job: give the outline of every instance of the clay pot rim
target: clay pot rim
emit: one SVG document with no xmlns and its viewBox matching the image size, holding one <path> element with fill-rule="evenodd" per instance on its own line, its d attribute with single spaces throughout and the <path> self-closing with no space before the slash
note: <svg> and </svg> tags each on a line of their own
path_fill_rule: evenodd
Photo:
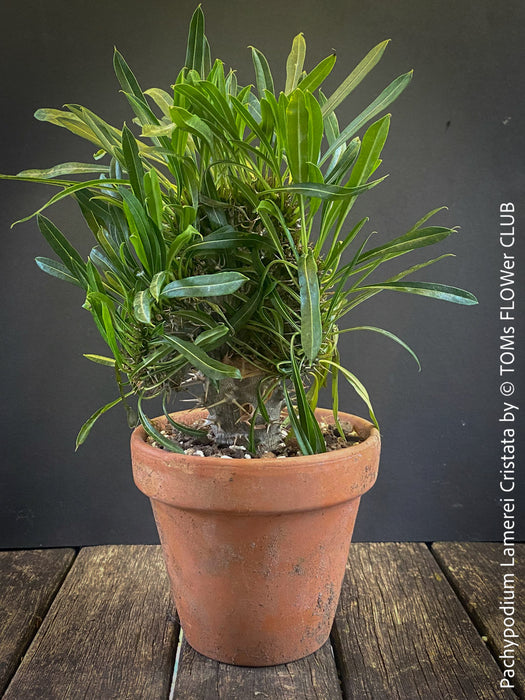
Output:
<svg viewBox="0 0 525 700">
<path fill-rule="evenodd" d="M 139 450 L 145 457 L 149 455 L 154 461 L 161 460 L 167 462 L 176 461 L 178 465 L 185 464 L 199 465 L 200 469 L 223 467 L 231 469 L 240 467 L 245 475 L 260 473 L 262 468 L 266 472 L 277 471 L 282 472 L 287 469 L 300 468 L 306 470 L 319 471 L 323 466 L 332 471 L 335 464 L 341 461 L 346 461 L 351 454 L 360 452 L 364 449 L 371 449 L 373 444 L 380 443 L 380 433 L 374 424 L 363 418 L 344 412 L 340 412 L 340 417 L 344 419 L 350 419 L 357 433 L 365 439 L 361 442 L 339 449 L 311 455 L 301 455 L 283 458 L 254 458 L 249 460 L 244 458 L 227 458 L 212 456 L 204 456 L 173 452 L 153 446 L 147 442 L 148 436 L 141 425 L 135 428 L 131 436 L 131 443 L 134 448 Z M 197 418 L 206 416 L 206 411 L 201 409 L 179 411 L 171 414 L 178 417 L 180 423 L 182 417 L 191 413 L 192 417 Z M 317 408 L 315 412 L 318 419 L 332 417 L 332 409 Z M 329 464 L 323 464 L 329 457 Z"/>
</svg>

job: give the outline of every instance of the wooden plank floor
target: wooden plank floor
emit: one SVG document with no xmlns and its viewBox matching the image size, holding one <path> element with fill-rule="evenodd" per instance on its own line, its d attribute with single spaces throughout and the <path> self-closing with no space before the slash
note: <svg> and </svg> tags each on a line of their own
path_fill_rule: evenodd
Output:
<svg viewBox="0 0 525 700">
<path fill-rule="evenodd" d="M 195 652 L 179 634 L 178 620 L 169 600 L 168 583 L 158 546 L 108 546 L 69 550 L 39 550 L 0 553 L 0 695 L 7 700 L 108 700 L 112 699 L 215 700 L 391 700 L 496 700 L 500 698 L 525 698 L 523 653 L 505 641 L 503 615 L 499 608 L 502 595 L 502 545 L 473 543 L 436 543 L 429 548 L 423 543 L 352 544 L 343 589 L 330 641 L 316 653 L 297 662 L 269 668 L 239 668 L 212 661 Z M 525 633 L 523 610 L 517 602 L 523 600 L 524 564 L 515 565 L 515 642 L 522 643 Z M 500 688 L 508 648 L 515 649 L 513 690 Z M 516 561 L 524 562 L 525 545 L 518 545 Z"/>
</svg>

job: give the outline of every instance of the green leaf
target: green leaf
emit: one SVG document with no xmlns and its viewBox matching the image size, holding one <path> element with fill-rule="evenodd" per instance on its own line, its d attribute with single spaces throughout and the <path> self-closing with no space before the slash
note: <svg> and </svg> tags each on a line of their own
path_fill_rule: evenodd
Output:
<svg viewBox="0 0 525 700">
<path fill-rule="evenodd" d="M 200 333 L 195 339 L 195 343 L 200 346 L 202 346 L 208 351 L 217 347 L 223 343 L 225 338 L 230 332 L 230 328 L 221 322 Z"/>
<path fill-rule="evenodd" d="M 307 91 L 307 90 L 313 93 L 322 83 L 332 70 L 336 61 L 336 55 L 332 54 L 324 59 L 300 81 L 299 86 L 302 90 Z"/>
<path fill-rule="evenodd" d="M 180 453 L 184 453 L 184 450 L 172 440 L 166 437 L 159 432 L 145 414 L 142 408 L 142 395 L 138 398 L 137 409 L 138 415 L 142 426 L 147 434 L 168 451 Z"/>
<path fill-rule="evenodd" d="M 237 331 L 245 325 L 260 308 L 263 300 L 275 289 L 277 282 L 264 279 L 259 285 L 255 293 L 251 294 L 248 299 L 229 319 L 231 326 Z"/>
<path fill-rule="evenodd" d="M 102 189 L 102 188 L 112 184 L 128 184 L 126 180 L 107 178 L 103 180 L 99 179 L 75 183 L 74 185 L 67 186 L 63 191 L 55 195 L 36 211 L 29 215 L 15 222 L 11 226 L 27 221 L 41 213 L 45 209 L 59 201 L 83 189 L 94 188 Z M 39 181 L 39 178 L 23 178 L 28 181 Z M 9 176 L 4 179 L 19 179 L 15 176 Z M 60 183 L 51 181 L 52 184 L 58 184 Z"/>
<path fill-rule="evenodd" d="M 342 182 L 348 174 L 348 172 L 354 163 L 359 153 L 361 147 L 361 143 L 360 139 L 356 137 L 348 145 L 338 158 L 336 153 L 326 171 L 326 175 L 325 180 L 327 184 L 341 184 Z"/>
<path fill-rule="evenodd" d="M 153 124 L 146 124 L 142 125 L 141 137 L 149 138 L 156 138 L 160 137 L 171 136 L 177 128 L 176 124 L 171 123 L 169 124 L 161 124 L 157 125 Z"/>
<path fill-rule="evenodd" d="M 367 122 L 385 109 L 401 94 L 411 81 L 412 75 L 412 71 L 398 77 L 386 88 L 381 93 L 376 99 L 347 126 L 330 146 L 322 158 L 321 163 L 325 162 L 332 155 L 361 129 Z"/>
<path fill-rule="evenodd" d="M 149 290 L 153 298 L 158 302 L 160 298 L 162 290 L 168 278 L 168 273 L 165 271 L 161 271 L 154 275 L 150 284 Z"/>
<path fill-rule="evenodd" d="M 114 358 L 112 358 L 95 354 L 82 354 L 85 358 L 97 364 L 100 364 L 106 366 L 114 367 L 116 363 Z"/>
<path fill-rule="evenodd" d="M 152 98 L 153 100 L 163 113 L 163 115 L 169 118 L 170 114 L 169 110 L 172 105 L 173 107 L 173 99 L 172 95 L 161 89 L 157 88 L 150 88 L 152 89 L 144 90 L 144 94 Z"/>
<path fill-rule="evenodd" d="M 51 178 L 66 175 L 90 173 L 109 173 L 109 167 L 101 164 L 90 164 L 75 162 L 68 162 L 59 164 L 46 169 L 32 169 L 21 171 L 16 177 L 26 177 L 42 179 Z"/>
<path fill-rule="evenodd" d="M 301 89 L 297 89 L 291 94 L 286 111 L 286 150 L 288 163 L 293 180 L 297 183 L 304 182 L 308 177 L 309 145 L 308 138 L 309 134 L 308 125 L 309 121 L 304 94 Z"/>
<path fill-rule="evenodd" d="M 199 255 L 213 253 L 218 250 L 235 249 L 241 247 L 245 247 L 250 249 L 263 246 L 268 247 L 272 247 L 272 243 L 268 238 L 258 234 L 254 234 L 242 233 L 231 230 L 229 231 L 216 231 L 208 235 L 201 241 L 190 246 L 186 250 L 186 255 L 198 254 Z"/>
<path fill-rule="evenodd" d="M 401 282 L 384 282 L 386 283 L 373 285 L 363 285 L 353 291 L 372 290 L 389 290 L 410 293 L 420 295 L 464 305 L 473 305 L 479 303 L 474 295 L 465 290 L 447 285 L 435 283 L 419 282 L 413 282 L 409 283 Z"/>
<path fill-rule="evenodd" d="M 366 182 L 374 170 L 378 159 L 388 135 L 391 115 L 387 114 L 369 127 L 363 137 L 360 151 L 354 166 L 348 183 L 349 187 L 356 187 Z"/>
<path fill-rule="evenodd" d="M 168 298 L 178 298 L 195 297 L 197 298 L 219 296 L 234 293 L 248 278 L 240 273 L 232 271 L 233 272 L 221 272 L 208 275 L 204 275 L 192 276 L 169 283 L 162 291 L 162 296 Z"/>
<path fill-rule="evenodd" d="M 421 369 L 421 365 L 419 360 L 417 356 L 411 348 L 402 340 L 396 335 L 392 333 L 381 328 L 376 327 L 372 326 L 361 326 L 346 329 L 338 331 L 339 334 L 348 332 L 353 331 L 366 330 L 376 332 L 385 336 L 389 338 L 394 341 L 400 345 L 413 357 L 417 364 L 420 371 Z"/>
<path fill-rule="evenodd" d="M 199 370 L 208 378 L 219 380 L 229 377 L 237 379 L 241 379 L 241 374 L 239 369 L 216 360 L 208 355 L 205 351 L 195 344 L 170 335 L 166 335 L 162 338 L 167 341 L 194 367 Z"/>
<path fill-rule="evenodd" d="M 152 168 L 144 174 L 143 179 L 147 210 L 150 217 L 154 222 L 159 230 L 160 232 L 162 229 L 163 205 L 162 196 L 159 183 L 159 179 L 155 168 Z"/>
<path fill-rule="evenodd" d="M 189 70 L 195 70 L 199 73 L 200 77 L 205 77 L 203 69 L 206 53 L 206 41 L 204 33 L 204 16 L 200 4 L 194 12 L 190 23 L 187 46 L 185 65 Z"/>
<path fill-rule="evenodd" d="M 252 46 L 250 46 L 255 73 L 257 89 L 260 97 L 264 97 L 264 89 L 268 90 L 272 93 L 274 93 L 274 84 L 270 68 L 266 59 L 262 52 Z"/>
<path fill-rule="evenodd" d="M 423 217 L 414 225 L 410 231 L 414 231 L 418 229 L 428 220 L 437 213 L 443 210 L 449 209 L 445 206 L 441 206 L 429 212 Z"/>
<path fill-rule="evenodd" d="M 37 221 L 40 231 L 53 250 L 59 257 L 71 274 L 80 281 L 85 283 L 86 277 L 85 271 L 86 265 L 84 261 L 80 255 L 55 225 L 43 215 L 38 215 Z"/>
<path fill-rule="evenodd" d="M 167 409 L 166 402 L 166 395 L 163 396 L 162 405 L 164 414 L 169 423 L 177 430 L 184 433 L 194 437 L 205 437 L 209 434 L 207 430 L 196 429 L 186 425 L 182 423 L 177 422 L 172 418 Z"/>
<path fill-rule="evenodd" d="M 172 119 L 176 126 L 187 131 L 203 140 L 211 149 L 214 139 L 213 133 L 207 123 L 202 119 L 196 115 L 192 115 L 189 111 L 181 107 L 172 107 L 170 111 Z"/>
<path fill-rule="evenodd" d="M 296 397 L 299 421 L 303 434 L 306 438 L 314 453 L 326 452 L 326 446 L 323 435 L 314 413 L 308 401 L 302 380 L 300 375 L 300 371 L 296 361 L 292 343 L 290 357 L 292 369 L 292 376 Z"/>
<path fill-rule="evenodd" d="M 85 285 L 81 283 L 77 277 L 73 275 L 67 267 L 62 263 L 46 257 L 36 257 L 35 261 L 38 267 L 44 272 L 54 277 L 85 289 Z"/>
<path fill-rule="evenodd" d="M 365 57 L 328 99 L 322 108 L 323 116 L 326 116 L 335 110 L 340 103 L 350 94 L 379 61 L 383 54 L 389 40 L 386 40 L 374 47 Z"/>
<path fill-rule="evenodd" d="M 287 59 L 286 66 L 286 75 L 285 94 L 289 94 L 297 87 L 303 68 L 306 52 L 306 43 L 303 34 L 301 33 L 294 37 L 291 51 Z"/>
<path fill-rule="evenodd" d="M 124 93 L 127 93 L 132 95 L 147 106 L 148 106 L 137 80 L 123 57 L 117 49 L 114 49 L 113 64 L 115 73 Z"/>
<path fill-rule="evenodd" d="M 319 198 L 325 200 L 338 200 L 345 199 L 356 196 L 380 184 L 386 177 L 386 176 L 370 182 L 354 187 L 332 185 L 310 182 L 297 183 L 293 185 L 268 190 L 268 192 L 292 192 L 313 198 Z"/>
<path fill-rule="evenodd" d="M 84 443 L 93 426 L 100 416 L 122 401 L 122 397 L 119 398 L 107 404 L 98 410 L 92 415 L 88 419 L 81 428 L 76 439 L 76 446 L 75 451 Z"/>
<path fill-rule="evenodd" d="M 118 346 L 113 317 L 113 309 L 110 310 L 111 304 L 110 302 L 104 302 L 102 299 L 102 321 L 104 328 L 106 337 L 106 341 L 112 352 L 117 362 L 122 362 L 122 357 Z M 92 297 L 92 294 L 88 294 L 88 299 Z"/>
<path fill-rule="evenodd" d="M 300 450 L 303 455 L 310 455 L 315 454 L 314 450 L 310 444 L 306 435 L 302 427 L 297 414 L 284 379 L 282 384 L 289 420 L 295 437 L 299 446 Z"/>
<path fill-rule="evenodd" d="M 133 192 L 139 201 L 145 202 L 145 193 L 143 181 L 144 177 L 144 171 L 138 148 L 137 143 L 132 133 L 125 123 L 122 130 L 122 148 L 129 178 Z"/>
<path fill-rule="evenodd" d="M 320 360 L 321 364 L 331 367 L 335 367 L 347 380 L 367 406 L 372 421 L 377 428 L 379 428 L 367 390 L 357 377 L 351 372 L 339 364 L 329 360 Z"/>
<path fill-rule="evenodd" d="M 455 232 L 453 228 L 437 227 L 428 227 L 416 230 L 412 230 L 388 243 L 370 250 L 360 256 L 358 263 L 362 263 L 377 257 L 387 254 L 389 258 L 394 254 L 398 255 L 407 252 L 439 242 Z"/>
<path fill-rule="evenodd" d="M 305 92 L 305 103 L 308 114 L 308 159 L 312 164 L 316 165 L 319 159 L 319 155 L 324 132 L 323 118 L 319 104 L 313 95 L 309 92 Z"/>
<path fill-rule="evenodd" d="M 319 351 L 322 341 L 322 323 L 321 319 L 319 286 L 316 262 L 312 250 L 300 256 L 298 264 L 298 276 L 301 304 L 301 344 L 306 356 L 310 363 L 314 361 Z"/>
<path fill-rule="evenodd" d="M 132 234 L 130 238 L 141 261 L 149 273 L 154 274 L 166 268 L 166 256 L 165 245 L 161 234 L 145 210 L 144 204 L 138 200 L 131 191 L 125 188 L 119 188 L 119 193 L 124 201 L 124 211 Z"/>
<path fill-rule="evenodd" d="M 133 303 L 133 309 L 135 318 L 140 322 L 144 324 L 151 325 L 151 312 L 152 296 L 149 289 L 140 291 L 135 295 Z"/>
<path fill-rule="evenodd" d="M 36 110 L 34 116 L 37 120 L 51 123 L 58 126 L 65 128 L 74 134 L 89 141 L 98 147 L 102 145 L 99 139 L 90 128 L 83 123 L 77 116 L 67 111 L 44 108 Z"/>
</svg>

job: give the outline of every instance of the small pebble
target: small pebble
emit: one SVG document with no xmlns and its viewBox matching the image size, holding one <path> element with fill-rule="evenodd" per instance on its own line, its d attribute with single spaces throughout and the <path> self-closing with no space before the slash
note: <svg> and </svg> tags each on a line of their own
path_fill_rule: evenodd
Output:
<svg viewBox="0 0 525 700">
<path fill-rule="evenodd" d="M 252 459 L 252 456 L 248 453 L 247 452 L 244 456 L 245 459 Z"/>
<path fill-rule="evenodd" d="M 225 454 L 219 456 L 222 458 L 229 459 L 234 459 L 229 455 L 223 455 Z"/>
<path fill-rule="evenodd" d="M 203 457 L 205 456 L 203 451 L 201 450 L 196 450 L 193 452 L 194 456 L 198 456 Z"/>
</svg>

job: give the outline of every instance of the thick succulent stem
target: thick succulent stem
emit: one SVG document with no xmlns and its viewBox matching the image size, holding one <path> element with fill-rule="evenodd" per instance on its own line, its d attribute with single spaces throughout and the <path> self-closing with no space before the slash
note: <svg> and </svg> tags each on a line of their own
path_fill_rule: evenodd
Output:
<svg viewBox="0 0 525 700">
<path fill-rule="evenodd" d="M 235 444 L 248 446 L 251 421 L 258 405 L 257 397 L 258 391 L 262 395 L 264 391 L 268 389 L 268 383 L 262 382 L 265 376 L 259 373 L 244 375 L 242 379 L 225 379 L 219 382 L 218 387 L 208 384 L 204 405 L 208 409 L 212 432 L 218 444 L 229 445 Z M 263 401 L 270 421 L 266 421 L 260 413 L 257 414 L 254 433 L 255 443 L 261 452 L 272 451 L 282 439 L 281 434 L 281 413 L 284 403 L 284 397 L 280 386 L 276 386 L 268 397 Z"/>
</svg>

